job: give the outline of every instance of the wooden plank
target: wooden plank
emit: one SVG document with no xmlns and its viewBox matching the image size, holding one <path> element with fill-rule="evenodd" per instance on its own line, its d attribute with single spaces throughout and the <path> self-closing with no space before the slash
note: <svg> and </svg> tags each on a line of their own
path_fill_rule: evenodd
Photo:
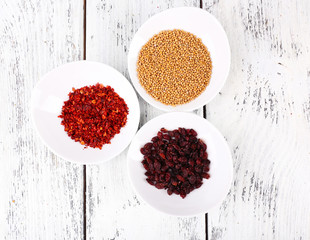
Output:
<svg viewBox="0 0 310 240">
<path fill-rule="evenodd" d="M 87 239 L 175 239 L 179 240 L 184 239 L 205 239 L 205 226 L 204 215 L 190 218 L 183 218 L 171 217 L 160 213 L 154 210 L 141 200 L 136 194 L 130 185 L 127 173 L 126 160 L 127 149 L 124 153 L 112 160 L 99 166 L 87 166 Z M 170 1 L 166 0 L 152 1 L 137 0 L 133 1 L 111 0 L 87 0 L 87 59 L 99 61 L 111 65 L 129 78 L 127 70 L 127 56 L 131 39 L 137 30 L 148 18 L 157 13 L 168 8 L 179 6 L 199 6 L 199 1 L 191 0 L 180 0 Z M 156 116 L 163 113 L 147 104 L 139 97 L 141 109 L 141 125 Z"/>
<path fill-rule="evenodd" d="M 248 0 L 232 1 L 211 1 L 203 0 L 204 8 L 216 16 L 223 25 L 227 33 L 231 45 L 232 59 L 231 71 L 227 83 L 219 95 L 208 105 L 207 114 L 209 120 L 218 127 L 227 139 L 233 154 L 235 175 L 231 191 L 222 205 L 209 214 L 209 239 L 215 240 L 220 239 L 310 239 L 310 206 L 310 185 L 309 181 L 310 163 L 310 117 L 310 63 L 309 59 L 310 49 L 309 41 L 310 37 L 310 4 L 308 0 L 294 1 L 252 1 Z"/>
<path fill-rule="evenodd" d="M 0 2 L 0 79 L 1 83 L 0 94 L 1 103 L 0 124 L 0 157 L 1 161 L 0 178 L 0 239 L 82 239 L 83 235 L 82 224 L 83 220 L 82 205 L 83 183 L 82 166 L 68 163 L 52 154 L 43 144 L 33 127 L 30 116 L 30 108 L 29 103 L 32 89 L 42 75 L 53 68 L 63 63 L 80 59 L 83 46 L 83 5 L 82 1 L 68 0 L 61 1 L 19 0 L 13 1 L 5 0 Z"/>
</svg>

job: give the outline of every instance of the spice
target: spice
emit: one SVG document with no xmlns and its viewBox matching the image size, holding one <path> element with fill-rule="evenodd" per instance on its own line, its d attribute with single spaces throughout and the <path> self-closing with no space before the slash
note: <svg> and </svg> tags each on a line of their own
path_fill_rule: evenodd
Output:
<svg viewBox="0 0 310 240">
<path fill-rule="evenodd" d="M 120 129 L 127 123 L 128 108 L 123 98 L 122 98 L 109 86 L 104 86 L 98 83 L 96 85 L 83 87 L 79 89 L 72 88 L 73 92 L 69 92 L 69 100 L 65 101 L 63 106 L 61 115 L 59 117 L 63 119 L 61 123 L 64 127 L 64 129 L 71 138 L 77 142 L 79 142 L 86 147 L 98 148 L 101 149 L 104 144 L 109 144 L 114 136 L 120 132 Z"/>
<path fill-rule="evenodd" d="M 154 35 L 140 50 L 137 63 L 137 67 L 138 79 L 145 90 L 155 99 L 166 105 L 177 105 L 184 104 L 191 101 L 200 95 L 205 89 L 209 83 L 212 71 L 212 63 L 210 54 L 207 48 L 202 42 L 202 40 L 191 33 L 181 30 L 166 30 Z"/>
<path fill-rule="evenodd" d="M 210 163 L 207 152 L 206 153 L 207 145 L 202 140 L 197 138 L 197 132 L 192 129 L 179 128 L 170 132 L 163 127 L 152 140 L 144 145 L 140 150 L 144 157 L 142 163 L 146 171 L 145 173 L 147 182 L 159 189 L 166 189 L 168 194 L 177 194 L 184 198 L 192 191 L 200 187 L 203 183 L 203 178 L 210 179 L 209 171 Z"/>
</svg>

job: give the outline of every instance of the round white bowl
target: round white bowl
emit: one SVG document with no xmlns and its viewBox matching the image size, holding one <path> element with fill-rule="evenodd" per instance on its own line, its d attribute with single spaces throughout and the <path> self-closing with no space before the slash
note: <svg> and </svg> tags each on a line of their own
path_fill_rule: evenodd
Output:
<svg viewBox="0 0 310 240">
<path fill-rule="evenodd" d="M 212 208 L 216 206 L 222 202 L 229 191 L 232 182 L 233 170 L 231 152 L 224 138 L 218 130 L 210 123 L 205 119 L 194 114 L 190 113 L 173 112 L 164 114 L 149 121 L 140 129 L 134 138 L 129 148 L 127 157 L 128 169 L 129 175 L 133 186 L 142 199 L 154 208 L 167 214 L 179 216 L 191 216 L 207 212 Z M 160 190 L 151 185 L 146 181 L 145 170 L 142 164 L 143 156 L 140 151 L 144 144 L 151 141 L 151 138 L 163 127 L 170 131 L 181 127 L 188 128 L 192 128 L 197 131 L 198 135 L 207 145 L 207 151 L 211 162 L 210 167 L 210 179 L 204 179 L 201 187 L 191 192 L 183 199 L 178 195 L 172 194 L 170 197 L 164 189 Z"/>
<path fill-rule="evenodd" d="M 97 163 L 106 161 L 114 157 L 123 151 L 128 145 L 134 136 L 138 127 L 140 116 L 140 111 L 138 99 L 133 88 L 127 79 L 120 73 L 111 67 L 101 63 L 86 61 L 79 61 L 66 64 L 54 69 L 42 77 L 32 92 L 31 107 L 32 118 L 36 129 L 45 144 L 56 154 L 65 159 L 75 163 L 86 164 Z M 83 145 L 71 139 L 64 130 L 64 126 L 61 123 L 61 119 L 57 117 L 61 114 L 63 103 L 69 99 L 68 95 L 72 90 L 73 87 L 77 89 L 82 87 L 96 84 L 101 83 L 105 86 L 109 85 L 124 99 L 129 109 L 127 123 L 121 130 L 119 134 L 115 135 L 110 144 L 105 144 L 101 150 L 89 147 L 85 149 Z"/>
<path fill-rule="evenodd" d="M 166 111 L 191 111 L 201 107 L 211 101 L 219 92 L 223 86 L 228 76 L 230 67 L 231 56 L 229 43 L 226 34 L 221 25 L 214 16 L 206 11 L 199 8 L 189 7 L 182 7 L 180 8 L 175 8 L 164 11 L 152 17 L 139 28 L 131 43 L 128 58 L 128 68 L 131 80 L 138 93 L 139 93 L 146 102 L 159 109 Z M 137 66 L 136 66 L 139 53 L 143 45 L 153 36 L 164 30 L 172 30 L 174 29 L 181 29 L 191 33 L 202 39 L 202 41 L 209 50 L 213 65 L 211 78 L 209 84 L 200 96 L 188 103 L 182 105 L 170 106 L 164 104 L 151 97 L 141 85 L 137 75 Z"/>
</svg>

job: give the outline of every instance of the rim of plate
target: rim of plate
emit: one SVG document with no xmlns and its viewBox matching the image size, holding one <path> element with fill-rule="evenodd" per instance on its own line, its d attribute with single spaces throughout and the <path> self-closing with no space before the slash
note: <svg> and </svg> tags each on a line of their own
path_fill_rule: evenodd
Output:
<svg viewBox="0 0 310 240">
<path fill-rule="evenodd" d="M 193 113 L 185 112 L 171 112 L 169 113 L 165 113 L 158 116 L 150 120 L 141 127 L 132 140 L 127 153 L 127 173 L 129 177 L 131 185 L 138 196 L 148 205 L 152 208 L 158 211 L 167 215 L 181 217 L 191 217 L 196 216 L 200 214 L 206 213 L 222 204 L 225 199 L 230 191 L 233 179 L 233 161 L 230 149 L 227 142 L 224 137 L 219 130 L 206 119 L 199 116 Z M 228 164 L 227 168 L 230 175 L 227 179 L 227 183 L 223 192 L 222 196 L 211 206 L 207 207 L 195 212 L 188 214 L 180 214 L 166 211 L 157 206 L 151 204 L 140 191 L 135 184 L 133 178 L 133 174 L 131 168 L 131 164 L 134 164 L 130 156 L 133 149 L 133 145 L 137 139 L 138 135 L 152 124 L 152 123 L 170 115 L 176 115 L 181 115 L 185 114 L 196 117 L 198 119 L 202 120 L 222 139 L 226 143 L 222 147 L 227 151 L 229 160 L 228 158 L 227 162 Z M 157 191 L 163 191 L 163 189 L 160 190 L 155 188 L 147 183 L 146 183 L 145 179 L 142 179 L 148 187 L 153 188 Z M 136 162 L 141 164 L 142 159 L 141 157 L 141 161 Z M 197 191 L 201 191 L 201 188 L 198 188 Z M 142 165 L 141 168 L 145 171 Z M 158 129 L 155 131 L 157 132 L 160 130 Z M 190 193 L 191 195 L 195 190 Z M 199 137 L 199 131 L 198 134 Z M 212 165 L 212 159 L 211 162 Z"/>
<path fill-rule="evenodd" d="M 140 121 L 140 105 L 135 91 L 129 81 L 124 75 L 114 68 L 106 64 L 100 62 L 85 60 L 77 60 L 79 61 L 74 61 L 62 64 L 58 66 L 47 72 L 40 77 L 39 76 L 39 81 L 35 84 L 32 90 L 30 100 L 30 112 L 32 125 L 43 144 L 49 148 L 53 153 L 61 158 L 66 161 L 77 164 L 87 165 L 100 164 L 109 161 L 117 156 L 123 152 L 129 145 L 137 132 Z M 139 116 L 137 120 L 136 125 L 134 129 L 134 133 L 131 137 L 127 144 L 121 148 L 121 151 L 115 153 L 108 158 L 102 158 L 102 160 L 89 160 L 81 162 L 82 161 L 77 161 L 73 159 L 65 157 L 64 155 L 53 148 L 45 139 L 38 128 L 34 115 L 35 106 L 34 93 L 45 78 L 50 74 L 57 70 L 65 68 L 69 65 L 74 65 L 77 64 L 91 64 L 100 66 L 109 69 L 116 75 L 121 79 L 126 80 L 123 84 L 127 84 L 132 89 L 137 103 L 136 106 L 138 113 L 139 111 Z M 68 135 L 67 137 L 73 141 Z M 84 86 L 90 85 L 89 83 Z"/>
<path fill-rule="evenodd" d="M 167 112 L 174 112 L 183 111 L 187 112 L 195 110 L 207 104 L 213 100 L 218 94 L 224 86 L 226 82 L 229 75 L 231 62 L 231 50 L 227 35 L 223 27 L 219 21 L 212 14 L 205 10 L 200 8 L 194 7 L 177 7 L 175 8 L 167 9 L 150 17 L 147 21 L 143 23 L 135 34 L 130 44 L 129 52 L 127 56 L 128 66 L 128 70 L 132 84 L 141 97 L 148 103 L 154 107 Z M 188 103 L 180 105 L 174 106 L 166 105 L 158 101 L 151 97 L 141 85 L 137 76 L 136 65 L 137 59 L 142 46 L 153 36 L 164 30 L 168 30 L 177 29 L 176 27 L 170 28 L 163 27 L 158 31 L 152 31 L 152 36 L 145 40 L 140 37 L 141 33 L 150 29 L 149 25 L 152 25 L 156 20 L 166 16 L 173 15 L 174 13 L 179 11 L 185 13 L 187 10 L 189 14 L 192 10 L 198 14 L 204 15 L 212 21 L 212 24 L 214 24 L 222 36 L 222 40 L 224 43 L 223 49 L 224 47 L 226 52 L 227 65 L 225 67 L 225 74 L 221 77 L 222 81 L 216 89 L 217 90 L 207 94 L 210 96 L 207 100 L 201 101 L 201 103 L 194 104 L 194 106 L 188 106 L 192 103 L 196 101 L 202 97 L 211 83 L 214 69 L 213 60 L 212 61 L 213 68 L 211 77 L 209 85 L 206 88 L 199 96 Z M 133 46 L 138 44 L 136 42 L 140 41 L 139 47 L 139 51 L 133 50 Z M 204 41 L 200 35 L 193 33 L 195 35 L 200 38 Z M 192 33 L 191 31 L 186 29 L 178 28 L 187 31 Z M 205 44 L 209 51 L 211 51 L 207 44 Z M 211 52 L 211 60 L 213 54 Z"/>
</svg>

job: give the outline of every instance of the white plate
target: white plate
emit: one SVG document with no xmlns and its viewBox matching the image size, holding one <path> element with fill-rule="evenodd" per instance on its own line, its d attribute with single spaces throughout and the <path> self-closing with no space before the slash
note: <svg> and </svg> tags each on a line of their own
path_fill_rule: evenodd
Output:
<svg viewBox="0 0 310 240">
<path fill-rule="evenodd" d="M 232 159 L 229 148 L 224 138 L 218 130 L 213 125 L 203 118 L 191 113 L 174 112 L 161 115 L 147 122 L 138 132 L 130 145 L 127 158 L 129 175 L 132 183 L 139 195 L 149 204 L 156 209 L 168 214 L 180 216 L 191 216 L 206 212 L 223 201 L 227 194 L 230 188 L 233 174 Z M 173 130 L 179 127 L 192 128 L 197 131 L 198 137 L 205 141 L 207 145 L 207 151 L 211 162 L 210 167 L 210 179 L 204 179 L 201 187 L 191 192 L 183 199 L 178 195 L 173 194 L 169 196 L 166 190 L 160 190 L 146 182 L 145 170 L 142 164 L 143 156 L 140 152 L 141 147 L 143 147 L 145 143 L 150 142 L 152 137 L 155 136 L 162 126 L 169 130 Z"/>
<path fill-rule="evenodd" d="M 229 73 L 230 65 L 230 46 L 225 32 L 216 18 L 206 11 L 198 8 L 188 7 L 182 7 L 180 8 L 175 8 L 164 11 L 156 15 L 151 18 L 141 26 L 135 35 L 131 43 L 128 58 L 128 68 L 131 80 L 138 93 L 142 96 L 144 100 L 155 107 L 165 111 L 191 111 L 201 107 L 211 101 L 216 96 L 223 86 Z M 213 67 L 210 82 L 203 93 L 197 98 L 188 103 L 174 107 L 165 105 L 151 97 L 140 84 L 137 76 L 136 65 L 140 50 L 145 43 L 153 36 L 163 30 L 172 30 L 174 29 L 181 29 L 192 33 L 201 39 L 208 49 L 210 53 Z"/>
<path fill-rule="evenodd" d="M 87 164 L 107 161 L 122 152 L 128 145 L 134 136 L 138 127 L 140 116 L 140 111 L 138 99 L 133 88 L 127 79 L 120 73 L 111 67 L 101 63 L 85 61 L 79 61 L 60 66 L 43 76 L 32 92 L 31 111 L 34 125 L 45 144 L 55 153 L 61 157 L 72 162 Z M 61 119 L 57 117 L 60 115 L 64 101 L 68 100 L 68 93 L 72 91 L 72 87 L 77 88 L 96 84 L 101 83 L 106 86 L 109 85 L 124 99 L 129 109 L 127 123 L 121 130 L 119 134 L 115 135 L 110 144 L 103 145 L 102 150 L 91 148 L 84 149 L 84 146 L 70 138 L 64 130 L 64 128 L 61 124 Z"/>
</svg>

